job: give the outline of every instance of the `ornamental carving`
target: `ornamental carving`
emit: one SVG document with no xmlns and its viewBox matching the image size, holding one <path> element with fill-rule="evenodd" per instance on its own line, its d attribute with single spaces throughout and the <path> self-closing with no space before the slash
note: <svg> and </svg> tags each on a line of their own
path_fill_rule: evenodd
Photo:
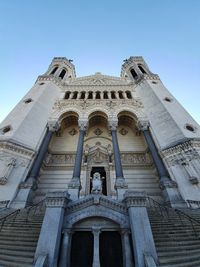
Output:
<svg viewBox="0 0 200 267">
<path fill-rule="evenodd" d="M 4 159 L 4 166 L 1 171 L 0 178 L 0 185 L 5 185 L 8 181 L 8 179 L 12 172 L 14 167 L 16 166 L 16 159 L 14 158 L 6 158 L 8 159 Z"/>
<path fill-rule="evenodd" d="M 69 134 L 72 136 L 76 135 L 78 132 L 74 127 L 73 129 L 69 131 Z"/>
<path fill-rule="evenodd" d="M 47 154 L 46 158 L 45 159 L 45 165 L 48 166 L 52 166 L 59 165 L 57 166 L 61 165 L 59 166 L 66 165 L 73 165 L 75 161 L 75 154 Z"/>
<path fill-rule="evenodd" d="M 200 147 L 200 143 L 199 141 L 195 141 L 192 140 L 185 142 L 176 146 L 171 147 L 162 151 L 161 150 L 161 154 L 165 159 L 169 166 L 180 165 L 184 166 L 185 165 L 186 165 L 191 161 L 195 159 L 200 160 L 200 156 L 199 151 Z"/>
<path fill-rule="evenodd" d="M 122 164 L 133 165 L 151 165 L 152 163 L 152 159 L 149 153 L 143 153 L 140 152 L 136 153 L 121 153 L 121 158 Z"/>
<path fill-rule="evenodd" d="M 100 128 L 96 128 L 94 131 L 94 134 L 98 136 L 100 136 L 103 132 Z"/>
<path fill-rule="evenodd" d="M 46 199 L 45 201 L 46 207 L 50 208 L 59 207 L 64 207 L 64 209 L 69 201 L 69 195 L 67 191 L 63 191 L 65 192 L 51 192 L 47 193 Z"/>
<path fill-rule="evenodd" d="M 124 128 L 123 128 L 118 132 L 122 135 L 126 135 L 128 132 L 128 130 Z"/>
</svg>

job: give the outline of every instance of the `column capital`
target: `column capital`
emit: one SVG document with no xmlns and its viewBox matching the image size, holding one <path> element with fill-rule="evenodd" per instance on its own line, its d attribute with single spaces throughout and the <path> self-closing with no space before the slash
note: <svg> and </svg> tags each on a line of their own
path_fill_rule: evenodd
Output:
<svg viewBox="0 0 200 267">
<path fill-rule="evenodd" d="M 166 176 L 164 176 L 160 178 L 160 180 L 159 184 L 161 189 L 164 190 L 166 188 L 177 188 L 178 186 L 176 182 L 172 180 L 168 177 Z"/>
<path fill-rule="evenodd" d="M 47 127 L 49 130 L 50 131 L 54 132 L 58 130 L 60 127 L 60 125 L 58 121 L 57 121 L 51 120 L 53 121 L 48 121 L 47 126 Z"/>
<path fill-rule="evenodd" d="M 140 192 L 129 190 L 127 190 L 124 195 L 124 202 L 126 203 L 127 207 L 127 208 L 134 207 L 146 207 L 146 193 L 144 192 Z"/>
<path fill-rule="evenodd" d="M 149 121 L 147 120 L 140 120 L 137 122 L 137 126 L 139 130 L 143 131 L 148 130 L 148 129 L 150 125 Z"/>
<path fill-rule="evenodd" d="M 108 120 L 108 125 L 111 131 L 117 130 L 118 124 L 118 119 L 113 119 L 115 120 Z"/>
<path fill-rule="evenodd" d="M 69 196 L 70 196 L 67 191 L 60 191 L 56 192 L 51 192 L 47 193 L 47 196 L 45 202 L 47 208 L 56 208 L 61 207 L 65 208 L 67 204 L 69 201 Z"/>
<path fill-rule="evenodd" d="M 88 120 L 86 119 L 80 119 L 79 118 L 78 123 L 80 130 L 86 131 L 86 130 L 88 126 Z"/>
</svg>

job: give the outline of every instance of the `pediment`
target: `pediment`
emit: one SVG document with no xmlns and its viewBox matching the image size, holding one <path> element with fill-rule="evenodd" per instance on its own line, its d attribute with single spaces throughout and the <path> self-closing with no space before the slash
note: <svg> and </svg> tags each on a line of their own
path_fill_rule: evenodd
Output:
<svg viewBox="0 0 200 267">
<path fill-rule="evenodd" d="M 111 76 L 103 75 L 101 73 L 97 73 L 94 75 L 77 78 L 70 83 L 70 85 L 82 85 L 89 86 L 93 85 L 94 86 L 99 86 L 116 85 L 128 85 L 132 83 L 130 80 L 123 78 Z"/>
</svg>

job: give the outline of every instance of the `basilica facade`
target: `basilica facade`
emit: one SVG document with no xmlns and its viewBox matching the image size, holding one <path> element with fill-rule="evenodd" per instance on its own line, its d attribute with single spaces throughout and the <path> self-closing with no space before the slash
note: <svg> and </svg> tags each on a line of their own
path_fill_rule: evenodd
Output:
<svg viewBox="0 0 200 267">
<path fill-rule="evenodd" d="M 76 77 L 75 67 L 70 59 L 56 57 L 52 61 L 46 73 L 38 77 L 34 85 L 0 125 L 0 203 L 3 210 L 21 210 L 44 203 L 45 210 L 31 265 L 13 265 L 9 263 L 1 266 L 98 267 L 141 267 L 172 266 L 182 267 L 187 265 L 163 264 L 157 246 L 153 223 L 157 220 L 151 218 L 160 210 L 166 212 L 166 210 L 183 212 L 198 209 L 200 202 L 200 127 L 165 87 L 157 74 L 152 73 L 142 57 L 131 57 L 123 62 L 120 77 L 107 76 L 98 72 L 93 75 L 84 77 Z M 193 218 L 185 213 L 185 217 Z"/>
</svg>

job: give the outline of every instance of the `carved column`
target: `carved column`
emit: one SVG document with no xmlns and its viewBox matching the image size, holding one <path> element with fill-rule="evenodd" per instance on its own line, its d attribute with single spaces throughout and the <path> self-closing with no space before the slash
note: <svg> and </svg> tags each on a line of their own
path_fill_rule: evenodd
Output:
<svg viewBox="0 0 200 267">
<path fill-rule="evenodd" d="M 111 94 L 110 90 L 109 92 L 108 90 L 108 99 L 112 100 L 110 99 L 112 99 Z"/>
<path fill-rule="evenodd" d="M 129 231 L 127 230 L 122 230 L 121 233 L 122 244 L 123 254 L 123 266 L 126 267 L 133 267 L 133 257 L 130 245 L 129 235 Z"/>
<path fill-rule="evenodd" d="M 5 166 L 2 171 L 0 178 L 0 185 L 5 185 L 8 181 L 8 179 L 12 172 L 14 167 L 16 166 L 16 159 L 14 158 L 10 158 L 5 164 Z"/>
<path fill-rule="evenodd" d="M 124 99 L 127 99 L 126 91 L 125 93 L 124 91 L 122 92 Z"/>
<path fill-rule="evenodd" d="M 78 92 L 77 97 L 77 99 L 80 99 L 81 95 L 81 92 Z"/>
<path fill-rule="evenodd" d="M 100 99 L 104 99 L 104 93 L 102 92 L 100 92 Z"/>
<path fill-rule="evenodd" d="M 93 256 L 93 262 L 92 267 L 100 267 L 100 263 L 99 250 L 99 240 L 100 230 L 97 226 L 97 228 L 93 227 L 92 230 L 93 235 L 94 239 L 94 243 Z"/>
<path fill-rule="evenodd" d="M 114 93 L 117 100 L 118 98 L 119 100 L 119 94 L 116 90 Z"/>
<path fill-rule="evenodd" d="M 159 175 L 160 179 L 160 186 L 163 192 L 163 195 L 166 202 L 173 206 L 177 205 L 180 202 L 182 206 L 183 201 L 177 189 L 177 184 L 169 178 L 169 175 L 167 170 L 159 154 L 151 134 L 149 130 L 149 122 L 147 121 L 139 121 L 138 123 L 138 127 L 143 133 L 149 149 L 151 153 L 153 160 Z"/>
<path fill-rule="evenodd" d="M 59 249 L 61 237 L 61 233 L 64 215 L 64 211 L 66 206 L 69 201 L 69 195 L 66 190 L 65 192 L 55 192 L 47 193 L 46 202 L 45 200 L 46 205 L 46 209 L 41 230 L 38 241 L 34 260 L 36 262 L 39 256 L 44 255 L 42 256 L 47 255 L 48 257 L 48 265 L 49 267 L 53 267 L 57 266 L 58 257 L 59 253 Z"/>
<path fill-rule="evenodd" d="M 85 95 L 85 100 L 89 99 L 88 98 L 89 92 L 86 92 Z"/>
<path fill-rule="evenodd" d="M 62 242 L 61 249 L 59 265 L 59 267 L 69 267 L 70 265 L 70 257 L 71 245 L 72 231 L 70 230 L 64 230 Z"/>
<path fill-rule="evenodd" d="M 46 133 L 44 137 L 40 147 L 37 155 L 34 161 L 28 176 L 25 181 L 20 184 L 18 193 L 12 204 L 12 207 L 18 208 L 22 208 L 32 203 L 32 200 L 34 191 L 37 187 L 37 178 L 45 156 L 47 152 L 49 144 L 53 135 L 54 131 L 58 130 L 59 126 L 57 122 L 49 122 L 47 128 Z"/>
<path fill-rule="evenodd" d="M 128 189 L 124 195 L 124 200 L 127 206 L 128 210 L 130 224 L 134 251 L 134 255 L 135 263 L 136 267 L 145 267 L 144 259 L 144 255 L 148 255 L 152 256 L 155 262 L 158 263 L 158 259 L 155 246 L 153 237 L 149 220 L 146 208 L 146 195 L 142 192 L 140 192 L 128 191 Z"/>
<path fill-rule="evenodd" d="M 83 151 L 84 138 L 87 127 L 88 122 L 85 120 L 80 120 L 79 123 L 80 132 L 79 133 L 79 137 L 76 154 L 74 168 L 73 172 L 73 176 L 68 186 L 70 195 L 73 200 L 77 199 L 79 196 L 79 192 L 81 188 L 81 184 L 80 180 L 81 170 L 82 161 Z"/>
<path fill-rule="evenodd" d="M 126 188 L 127 188 L 127 185 L 124 178 L 122 166 L 121 162 L 120 153 L 117 136 L 117 129 L 118 121 L 109 121 L 109 126 L 111 131 L 112 137 L 113 148 L 115 164 L 116 180 L 115 184 L 115 188 L 117 191 L 117 195 L 118 199 L 122 199 Z"/>
<path fill-rule="evenodd" d="M 75 92 L 71 92 L 69 98 L 70 101 L 73 97 L 74 93 Z"/>
</svg>

